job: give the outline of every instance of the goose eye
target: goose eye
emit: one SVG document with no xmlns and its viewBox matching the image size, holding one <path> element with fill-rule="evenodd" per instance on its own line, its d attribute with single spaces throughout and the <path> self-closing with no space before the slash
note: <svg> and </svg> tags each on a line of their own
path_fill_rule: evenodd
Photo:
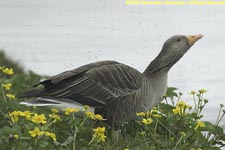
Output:
<svg viewBox="0 0 225 150">
<path fill-rule="evenodd" d="M 179 42 L 182 40 L 180 38 L 176 40 Z"/>
</svg>

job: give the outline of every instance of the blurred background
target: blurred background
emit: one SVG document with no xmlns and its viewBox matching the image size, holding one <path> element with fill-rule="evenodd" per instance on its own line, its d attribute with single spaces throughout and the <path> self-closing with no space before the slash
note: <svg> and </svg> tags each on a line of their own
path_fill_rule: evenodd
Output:
<svg viewBox="0 0 225 150">
<path fill-rule="evenodd" d="M 171 36 L 177 34 L 182 34 L 186 35 L 202 33 L 205 36 L 193 46 L 190 51 L 170 70 L 168 86 L 176 87 L 184 94 L 183 99 L 190 104 L 193 104 L 192 97 L 189 93 L 192 89 L 196 91 L 203 88 L 207 90 L 205 97 L 209 102 L 204 113 L 209 121 L 215 121 L 219 108 L 219 104 L 224 104 L 225 92 L 225 61 L 224 57 L 225 53 L 225 10 L 223 5 L 168 5 L 125 5 L 125 0 L 81 0 L 83 1 L 73 0 L 64 1 L 58 0 L 40 0 L 36 1 L 24 0 L 0 0 L 0 47 L 7 55 L 15 60 L 27 70 L 31 70 L 39 74 L 46 75 L 54 75 L 69 69 L 73 69 L 82 65 L 93 62 L 103 60 L 115 60 L 129 65 L 141 71 L 143 71 L 154 57 L 158 54 L 165 40 Z"/>
</svg>

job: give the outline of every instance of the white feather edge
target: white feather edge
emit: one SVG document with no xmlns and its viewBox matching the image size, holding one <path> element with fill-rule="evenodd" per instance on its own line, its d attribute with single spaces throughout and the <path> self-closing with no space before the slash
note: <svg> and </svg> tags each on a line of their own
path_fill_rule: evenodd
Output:
<svg viewBox="0 0 225 150">
<path fill-rule="evenodd" d="M 56 108 L 61 110 L 65 110 L 67 108 L 75 108 L 81 110 L 79 111 L 83 111 L 84 109 L 84 105 L 81 104 L 73 101 L 71 100 L 66 99 L 60 100 L 45 98 L 39 97 L 31 100 L 20 102 L 21 105 L 31 106 L 40 107 L 44 107 L 44 106 L 52 108 Z M 88 111 L 94 112 L 95 108 L 91 107 L 90 107 Z M 46 103 L 40 103 L 36 102 L 39 100 L 44 101 L 46 101 Z"/>
</svg>

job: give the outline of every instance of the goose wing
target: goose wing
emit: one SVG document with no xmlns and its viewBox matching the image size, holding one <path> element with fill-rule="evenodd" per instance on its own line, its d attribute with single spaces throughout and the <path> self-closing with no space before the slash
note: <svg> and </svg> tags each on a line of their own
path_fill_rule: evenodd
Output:
<svg viewBox="0 0 225 150">
<path fill-rule="evenodd" d="M 43 85 L 44 88 L 35 92 L 29 91 L 33 94 L 23 94 L 30 97 L 39 97 L 58 98 L 62 98 L 71 99 L 82 104 L 87 105 L 93 106 L 95 107 L 104 105 L 107 101 L 109 99 L 127 95 L 132 93 L 141 88 L 142 84 L 143 77 L 141 73 L 135 69 L 126 65 L 117 62 L 111 61 L 100 61 L 100 62 L 88 64 L 80 67 L 76 69 L 59 74 L 37 84 L 38 85 Z"/>
</svg>

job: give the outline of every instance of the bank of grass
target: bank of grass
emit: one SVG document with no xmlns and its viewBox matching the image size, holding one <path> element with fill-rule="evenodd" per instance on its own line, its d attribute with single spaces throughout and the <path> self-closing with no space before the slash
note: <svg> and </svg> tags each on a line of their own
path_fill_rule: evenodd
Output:
<svg viewBox="0 0 225 150">
<path fill-rule="evenodd" d="M 153 109 L 146 112 L 137 113 L 137 119 L 128 123 L 124 123 L 118 136 L 114 137 L 110 127 L 104 123 L 102 116 L 90 113 L 87 105 L 83 109 L 83 113 L 77 118 L 76 114 L 82 111 L 70 108 L 63 111 L 59 111 L 55 109 L 50 110 L 41 108 L 27 107 L 19 104 L 20 100 L 12 96 L 31 88 L 33 84 L 40 81 L 43 77 L 32 72 L 24 73 L 23 69 L 17 65 L 0 53 L 0 60 L 4 57 L 4 61 L 0 61 L 0 80 L 1 87 L 0 98 L 0 149 L 5 150 L 25 150 L 23 149 L 34 150 L 50 149 L 65 150 L 79 149 L 114 150 L 134 149 L 141 150 L 162 150 L 166 149 L 189 150 L 215 150 L 224 149 L 225 145 L 225 134 L 221 126 L 225 124 L 221 120 L 225 113 L 223 105 L 221 104 L 217 121 L 214 123 L 207 122 L 201 113 L 208 101 L 204 97 L 205 90 L 194 91 L 190 92 L 190 97 L 195 103 L 194 107 L 183 102 L 181 93 L 177 93 L 175 88 L 169 88 L 165 97 L 164 102 L 160 104 Z M 13 74 L 10 68 L 13 68 Z"/>
</svg>

